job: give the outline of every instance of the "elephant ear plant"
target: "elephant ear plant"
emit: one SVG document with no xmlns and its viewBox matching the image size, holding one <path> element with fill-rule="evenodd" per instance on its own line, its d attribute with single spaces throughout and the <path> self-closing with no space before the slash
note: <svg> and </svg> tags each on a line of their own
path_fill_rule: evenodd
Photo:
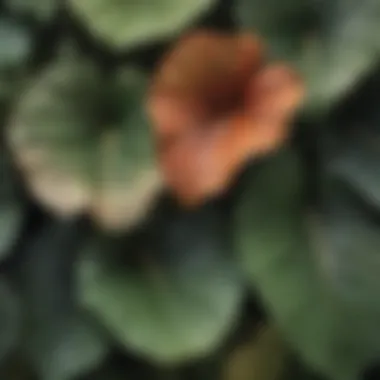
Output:
<svg viewBox="0 0 380 380">
<path fill-rule="evenodd" d="M 380 2 L 376 0 L 153 0 L 127 1 L 105 0 L 0 0 L 0 380 L 367 380 L 379 378 L 380 342 L 379 262 L 380 234 L 380 116 L 377 105 L 380 91 Z"/>
</svg>

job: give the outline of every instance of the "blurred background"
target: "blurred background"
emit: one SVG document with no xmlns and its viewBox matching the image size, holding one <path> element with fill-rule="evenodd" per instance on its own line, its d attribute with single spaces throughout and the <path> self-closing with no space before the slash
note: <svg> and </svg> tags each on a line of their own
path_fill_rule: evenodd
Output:
<svg viewBox="0 0 380 380">
<path fill-rule="evenodd" d="M 380 0 L 0 0 L 0 380 L 363 380 L 380 379 L 377 366 L 380 355 L 380 112 Z M 303 79 L 305 98 L 289 119 L 275 119 L 281 107 L 267 101 L 263 119 L 247 100 L 259 104 L 264 91 L 248 99 L 241 94 L 254 72 L 251 64 L 246 82 L 239 73 L 237 36 L 257 36 L 265 48 L 263 65 L 282 61 Z M 190 144 L 178 149 L 179 164 L 171 183 L 162 173 L 156 151 L 165 152 L 160 138 L 170 126 L 176 132 L 198 123 L 207 128 L 236 128 L 236 150 L 228 143 L 222 154 L 214 149 L 218 136 L 201 137 Z M 223 171 L 233 152 L 238 156 L 244 139 L 240 129 L 247 124 L 234 122 L 234 110 L 240 110 L 256 129 L 267 119 L 270 127 L 252 135 L 254 144 L 262 137 L 274 140 L 283 130 L 284 137 L 270 152 L 254 155 L 240 159 L 228 175 Z M 213 193 L 199 198 L 196 207 L 186 208 L 178 194 L 177 179 L 193 174 L 189 189 L 209 177 L 220 185 Z M 214 34 L 209 43 L 186 49 L 186 38 L 202 30 Z M 151 104 L 161 96 L 169 101 L 168 114 L 153 114 Z M 211 90 L 210 99 L 223 92 L 229 101 L 215 111 L 206 95 Z M 170 66 L 170 53 L 178 66 Z M 200 152 L 211 152 L 207 161 Z M 185 96 L 194 90 L 191 100 Z"/>
</svg>

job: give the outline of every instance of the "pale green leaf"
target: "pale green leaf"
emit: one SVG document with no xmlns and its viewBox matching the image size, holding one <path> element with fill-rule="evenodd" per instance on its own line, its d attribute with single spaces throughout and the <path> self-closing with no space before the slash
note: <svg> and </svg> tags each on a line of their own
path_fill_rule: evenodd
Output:
<svg viewBox="0 0 380 380">
<path fill-rule="evenodd" d="M 131 48 L 152 41 L 156 41 L 179 33 L 186 27 L 201 13 L 206 10 L 215 3 L 215 0 L 132 0 L 128 1 L 108 0 L 68 0 L 74 12 L 87 26 L 95 36 L 103 40 L 109 44 L 117 48 Z"/>
<path fill-rule="evenodd" d="M 155 163 L 154 148 L 149 124 L 144 112 L 144 99 L 147 81 L 144 75 L 133 67 L 109 77 L 105 77 L 97 67 L 66 46 L 56 61 L 36 78 L 21 95 L 8 129 L 8 138 L 15 157 L 22 169 L 31 193 L 46 207 L 61 216 L 67 216 L 87 213 L 94 217 L 100 225 L 112 229 L 126 228 L 142 218 L 152 199 L 161 185 L 161 179 Z"/>
</svg>

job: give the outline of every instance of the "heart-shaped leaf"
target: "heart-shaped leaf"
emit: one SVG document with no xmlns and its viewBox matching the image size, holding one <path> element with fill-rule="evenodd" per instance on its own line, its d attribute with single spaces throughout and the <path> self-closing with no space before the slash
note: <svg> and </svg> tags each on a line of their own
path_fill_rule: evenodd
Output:
<svg viewBox="0 0 380 380">
<path fill-rule="evenodd" d="M 31 191 L 40 202 L 60 216 L 69 216 L 86 212 L 90 214 L 103 226 L 110 228 L 125 228 L 134 223 L 143 216 L 147 207 L 161 185 L 160 175 L 156 168 L 149 126 L 144 114 L 143 105 L 146 82 L 144 75 L 134 69 L 129 69 L 111 78 L 104 76 L 97 67 L 83 59 L 72 49 L 62 49 L 62 54 L 58 60 L 37 78 L 21 96 L 13 118 L 8 130 L 10 145 L 21 168 Z"/>
<path fill-rule="evenodd" d="M 156 41 L 177 34 L 186 27 L 202 12 L 208 9 L 211 5 L 215 3 L 215 0 L 158 0 L 152 1 L 148 0 L 130 1 L 121 2 L 116 0 L 69 0 L 72 9 L 85 23 L 94 35 L 111 45 L 117 48 L 131 48 L 152 41 Z"/>
<path fill-rule="evenodd" d="M 223 227 L 223 217 L 214 210 L 199 210 L 193 214 L 172 214 L 166 217 L 158 217 L 151 228 L 142 232 L 139 238 L 136 234 L 134 244 L 123 241 L 110 243 L 96 239 L 85 249 L 79 272 L 83 304 L 94 313 L 123 345 L 152 360 L 165 364 L 182 361 L 201 356 L 218 347 L 235 320 L 242 295 L 242 288 L 234 265 L 227 256 L 226 234 Z"/>
</svg>

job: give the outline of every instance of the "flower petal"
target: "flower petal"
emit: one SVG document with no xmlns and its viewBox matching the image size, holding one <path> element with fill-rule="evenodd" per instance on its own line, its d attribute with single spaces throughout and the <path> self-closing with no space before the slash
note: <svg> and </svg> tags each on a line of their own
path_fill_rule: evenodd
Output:
<svg viewBox="0 0 380 380">
<path fill-rule="evenodd" d="M 154 79 L 149 98 L 147 108 L 156 130 L 160 134 L 165 134 L 184 129 L 188 129 L 230 106 L 242 92 L 245 84 L 258 64 L 262 49 L 258 39 L 250 35 L 231 35 L 209 31 L 199 31 L 183 38 L 165 58 Z"/>
</svg>

